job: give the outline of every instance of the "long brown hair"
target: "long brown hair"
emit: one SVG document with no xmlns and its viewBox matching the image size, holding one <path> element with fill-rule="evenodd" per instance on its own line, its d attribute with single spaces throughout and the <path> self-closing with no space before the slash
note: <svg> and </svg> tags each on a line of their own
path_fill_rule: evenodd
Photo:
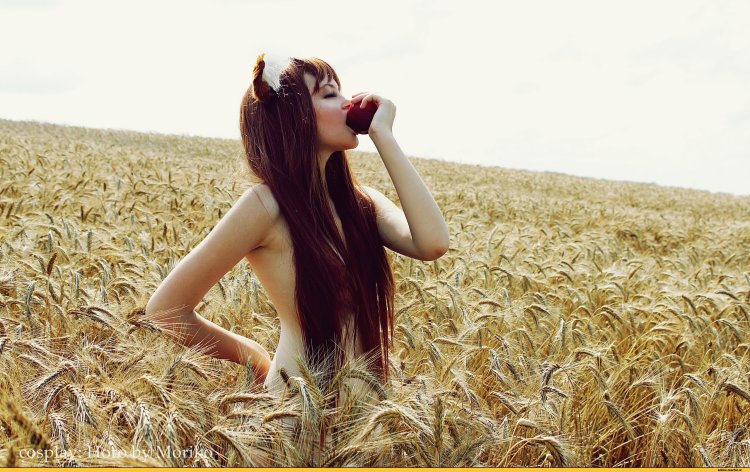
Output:
<svg viewBox="0 0 750 472">
<path fill-rule="evenodd" d="M 376 360 L 372 368 L 385 384 L 389 378 L 388 354 L 393 336 L 393 313 L 394 281 L 390 262 L 377 229 L 374 202 L 362 189 L 351 171 L 345 151 L 335 151 L 325 164 L 325 186 L 318 159 L 317 125 L 311 95 L 304 78 L 304 72 L 315 78 L 314 94 L 324 78 L 333 79 L 341 87 L 337 74 L 329 64 L 317 58 L 300 59 L 292 58 L 279 77 L 278 90 L 263 80 L 264 54 L 258 57 L 253 73 L 253 80 L 242 99 L 240 114 L 240 129 L 248 165 L 253 174 L 269 186 L 288 225 L 292 240 L 296 278 L 295 299 L 304 338 L 306 359 L 312 367 L 323 363 L 324 379 L 330 380 L 343 364 L 342 336 L 345 311 L 354 310 L 355 334 L 360 333 L 365 354 Z M 326 194 L 326 187 L 342 223 L 346 243 L 341 239 Z"/>
</svg>

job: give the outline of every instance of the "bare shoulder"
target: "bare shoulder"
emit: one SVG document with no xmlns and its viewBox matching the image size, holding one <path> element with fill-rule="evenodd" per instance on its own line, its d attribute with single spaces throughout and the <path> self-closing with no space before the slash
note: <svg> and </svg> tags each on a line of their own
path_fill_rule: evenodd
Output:
<svg viewBox="0 0 750 472">
<path fill-rule="evenodd" d="M 379 191 L 371 187 L 362 185 L 363 190 L 371 197 L 375 205 L 376 211 L 376 220 L 378 231 L 385 246 L 394 251 L 408 257 L 425 261 L 428 260 L 435 260 L 427 257 L 418 249 L 414 243 L 408 221 L 403 211 L 388 197 Z"/>
<path fill-rule="evenodd" d="M 359 185 L 362 189 L 373 201 L 376 211 L 378 217 L 382 217 L 384 213 L 388 213 L 398 209 L 394 203 L 385 195 L 381 192 L 374 188 L 366 185 Z"/>
<path fill-rule="evenodd" d="M 370 193 L 375 190 L 371 187 L 367 185 L 361 184 L 360 185 L 360 186 L 363 190 L 369 194 Z"/>
<path fill-rule="evenodd" d="M 262 204 L 272 221 L 276 221 L 280 213 L 278 204 L 269 186 L 264 183 L 254 185 L 243 193 L 243 198 L 249 198 L 247 199 L 257 198 Z"/>
<path fill-rule="evenodd" d="M 378 200 L 382 197 L 384 197 L 381 192 L 380 192 L 373 188 L 367 185 L 360 185 L 360 187 L 373 201 L 377 206 L 377 200 Z"/>
</svg>

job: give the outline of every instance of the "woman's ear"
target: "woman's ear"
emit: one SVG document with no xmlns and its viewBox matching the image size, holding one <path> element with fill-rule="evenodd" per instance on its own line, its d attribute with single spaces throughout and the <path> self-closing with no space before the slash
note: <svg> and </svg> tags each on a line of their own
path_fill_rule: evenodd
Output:
<svg viewBox="0 0 750 472">
<path fill-rule="evenodd" d="M 277 57 L 263 53 L 257 57 L 253 79 L 255 97 L 262 102 L 266 102 L 272 98 L 277 96 L 281 89 L 281 75 L 291 65 L 292 57 Z"/>
<path fill-rule="evenodd" d="M 262 103 L 266 103 L 272 99 L 275 92 L 271 87 L 264 79 L 266 65 L 265 60 L 265 52 L 257 57 L 255 66 L 253 72 L 253 95 L 256 100 Z"/>
</svg>

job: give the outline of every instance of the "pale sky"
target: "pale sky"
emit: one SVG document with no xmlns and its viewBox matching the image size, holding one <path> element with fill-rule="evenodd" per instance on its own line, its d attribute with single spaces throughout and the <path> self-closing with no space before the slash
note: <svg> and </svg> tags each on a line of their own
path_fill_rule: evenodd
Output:
<svg viewBox="0 0 750 472">
<path fill-rule="evenodd" d="M 749 195 L 750 184 L 750 2 L 710 0 L 474 1 L 437 0 L 323 1 L 84 1 L 0 0 L 0 118 L 49 122 L 80 126 L 239 139 L 239 106 L 258 53 L 323 58 L 338 71 L 344 96 L 369 89 L 397 104 L 394 134 L 407 155 L 510 168 L 550 171 L 608 179 L 646 182 Z M 368 137 L 360 136 L 360 150 L 376 151 Z"/>
</svg>

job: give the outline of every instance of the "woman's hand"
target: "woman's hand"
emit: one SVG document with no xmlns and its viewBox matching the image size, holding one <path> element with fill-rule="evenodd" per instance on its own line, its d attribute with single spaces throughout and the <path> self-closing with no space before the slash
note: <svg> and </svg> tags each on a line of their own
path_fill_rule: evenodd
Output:
<svg viewBox="0 0 750 472">
<path fill-rule="evenodd" d="M 386 132 L 392 134 L 392 128 L 396 112 L 396 107 L 391 101 L 373 93 L 365 92 L 356 93 L 352 98 L 352 106 L 359 106 L 364 108 L 367 102 L 374 102 L 378 107 L 368 130 L 368 135 L 372 135 L 382 134 Z"/>
<path fill-rule="evenodd" d="M 265 381 L 270 369 L 271 361 L 270 356 L 266 355 L 260 357 L 255 363 L 253 367 L 255 377 L 252 387 L 263 388 Z"/>
<path fill-rule="evenodd" d="M 239 336 L 240 340 L 245 347 L 246 362 L 250 363 L 255 376 L 255 380 L 251 387 L 255 388 L 262 388 L 268 374 L 272 361 L 270 355 L 265 348 L 257 342 L 247 338 Z"/>
</svg>

